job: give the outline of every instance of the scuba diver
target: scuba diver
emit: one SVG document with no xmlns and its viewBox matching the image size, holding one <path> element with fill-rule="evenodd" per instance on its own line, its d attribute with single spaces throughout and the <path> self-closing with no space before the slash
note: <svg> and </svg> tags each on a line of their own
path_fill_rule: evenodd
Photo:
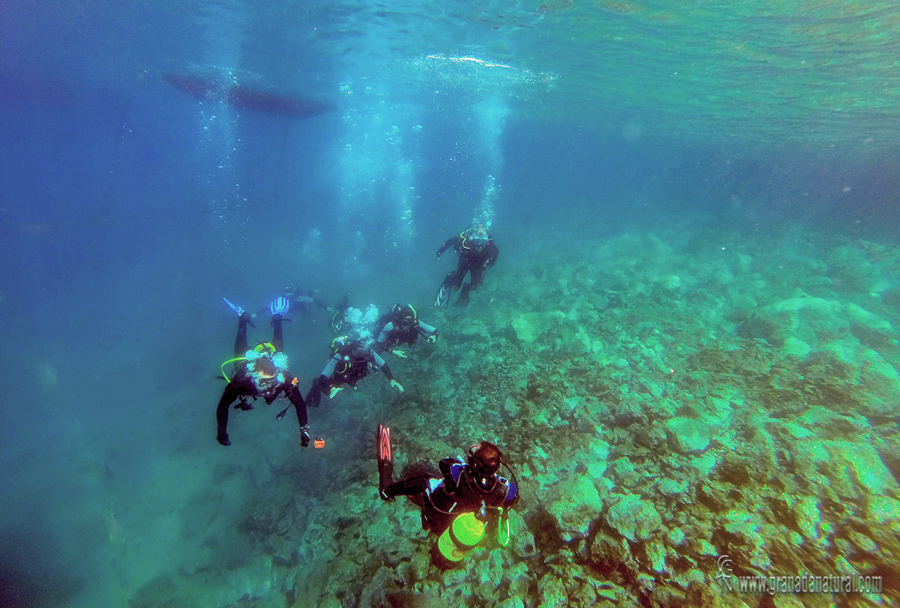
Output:
<svg viewBox="0 0 900 608">
<path fill-rule="evenodd" d="M 329 310 L 330 307 L 317 298 L 318 291 L 305 289 L 299 287 L 295 284 L 288 284 L 283 291 L 282 296 L 288 299 L 291 305 L 291 312 L 301 312 L 305 314 L 310 314 L 311 310 L 311 305 L 315 305 L 324 310 Z"/>
<path fill-rule="evenodd" d="M 519 500 L 518 485 L 513 474 L 513 482 L 497 474 L 502 463 L 502 452 L 493 444 L 483 441 L 470 446 L 465 464 L 460 458 L 448 457 L 439 462 L 439 473 L 429 466 L 423 470 L 422 465 L 409 467 L 406 474 L 398 481 L 393 481 L 393 458 L 389 428 L 378 425 L 376 440 L 376 458 L 379 470 L 379 494 L 382 500 L 391 502 L 398 496 L 404 495 L 421 508 L 422 528 L 440 537 L 432 549 L 432 560 L 437 567 L 444 570 L 458 566 L 473 549 L 484 541 L 504 547 L 508 545 L 510 539 L 509 512 Z"/>
<path fill-rule="evenodd" d="M 351 308 L 349 302 L 349 296 L 344 294 L 337 306 L 327 308 L 332 314 L 329 323 L 335 335 L 341 336 L 345 329 L 351 328 L 346 317 L 348 310 Z"/>
<path fill-rule="evenodd" d="M 306 402 L 313 407 L 319 407 L 322 393 L 328 393 L 331 399 L 346 385 L 356 388 L 358 382 L 369 374 L 371 370 L 380 370 L 390 381 L 391 386 L 403 392 L 404 388 L 394 377 L 390 368 L 381 356 L 374 351 L 371 344 L 362 339 L 352 339 L 348 336 L 341 336 L 332 341 L 332 355 L 320 374 L 318 378 L 314 379 L 306 397 Z"/>
<path fill-rule="evenodd" d="M 469 292 L 479 287 L 482 283 L 485 270 L 495 264 L 499 253 L 498 248 L 484 225 L 480 224 L 476 227 L 470 228 L 447 240 L 436 253 L 436 260 L 440 259 L 441 255 L 452 246 L 459 257 L 457 268 L 446 275 L 440 287 L 434 303 L 436 307 L 444 308 L 448 306 L 452 290 L 462 288 L 456 305 L 466 305 L 469 301 Z M 471 273 L 469 283 L 462 285 L 467 273 Z"/>
<path fill-rule="evenodd" d="M 415 309 L 410 305 L 395 304 L 389 313 L 380 318 L 376 324 L 376 333 L 375 352 L 379 354 L 388 351 L 401 358 L 407 357 L 401 350 L 396 348 L 403 343 L 413 347 L 420 335 L 425 336 L 428 343 L 434 343 L 440 334 L 437 329 L 419 320 Z"/>
<path fill-rule="evenodd" d="M 307 447 L 310 441 L 306 404 L 299 388 L 299 379 L 288 372 L 286 356 L 283 351 L 282 322 L 290 307 L 289 301 L 282 296 L 272 302 L 269 309 L 272 315 L 273 337 L 271 343 L 262 343 L 248 350 L 247 335 L 247 325 L 253 325 L 251 315 L 238 306 L 223 298 L 226 304 L 240 316 L 235 344 L 235 357 L 222 364 L 222 376 L 228 383 L 218 404 L 216 413 L 217 423 L 217 441 L 224 446 L 231 445 L 227 431 L 229 408 L 237 400 L 235 408 L 246 411 L 252 409 L 252 405 L 246 401 L 249 396 L 255 400 L 261 396 L 268 406 L 281 396 L 286 397 L 291 403 L 275 417 L 282 419 L 292 404 L 295 408 L 300 429 L 301 447 Z M 233 377 L 229 379 L 223 370 L 228 363 L 235 363 Z"/>
<path fill-rule="evenodd" d="M 331 308 L 317 298 L 316 291 L 300 288 L 293 283 L 286 286 L 282 291 L 280 296 L 288 300 L 290 307 L 288 313 L 301 313 L 308 316 L 311 312 L 313 304 L 327 311 Z M 253 318 L 263 315 L 268 309 L 265 308 L 252 315 Z"/>
</svg>

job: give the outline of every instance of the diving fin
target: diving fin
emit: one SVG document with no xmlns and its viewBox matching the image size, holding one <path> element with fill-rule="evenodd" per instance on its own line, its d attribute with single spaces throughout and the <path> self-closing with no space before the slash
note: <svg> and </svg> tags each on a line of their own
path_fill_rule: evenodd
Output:
<svg viewBox="0 0 900 608">
<path fill-rule="evenodd" d="M 223 297 L 223 301 L 239 316 L 244 315 L 244 309 L 238 305 L 231 303 L 227 298 Z"/>
<path fill-rule="evenodd" d="M 391 442 L 391 433 L 389 428 L 379 424 L 376 436 L 376 459 L 378 464 L 379 474 L 379 493 L 382 499 L 388 501 L 393 500 L 393 496 L 389 495 L 386 490 L 393 482 L 393 460 Z"/>
<path fill-rule="evenodd" d="M 442 282 L 434 302 L 434 306 L 440 308 L 444 308 L 448 307 L 452 290 L 452 287 Z"/>
</svg>

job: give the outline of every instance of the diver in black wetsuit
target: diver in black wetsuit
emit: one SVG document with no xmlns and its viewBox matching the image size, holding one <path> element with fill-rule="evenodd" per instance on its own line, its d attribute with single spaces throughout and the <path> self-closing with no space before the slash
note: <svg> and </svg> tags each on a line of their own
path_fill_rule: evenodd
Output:
<svg viewBox="0 0 900 608">
<path fill-rule="evenodd" d="M 333 352 L 331 357 L 322 371 L 318 378 L 314 379 L 306 397 L 306 402 L 313 407 L 319 407 L 322 393 L 328 393 L 331 398 L 346 385 L 356 388 L 357 383 L 374 369 L 379 370 L 390 380 L 391 386 L 403 392 L 403 387 L 394 377 L 390 368 L 381 356 L 374 351 L 373 347 L 362 340 L 352 340 L 347 336 L 342 336 L 335 339 L 332 344 Z"/>
<path fill-rule="evenodd" d="M 351 308 L 349 302 L 349 296 L 344 294 L 337 306 L 327 308 L 332 314 L 329 323 L 335 335 L 340 336 L 344 334 L 346 329 L 350 329 L 346 317 L 348 310 Z"/>
<path fill-rule="evenodd" d="M 509 541 L 509 511 L 517 504 L 519 497 L 517 484 L 497 474 L 503 460 L 499 447 L 484 441 L 471 445 L 466 462 L 450 456 L 439 462 L 439 472 L 415 466 L 397 482 L 393 480 L 393 459 L 389 428 L 379 425 L 376 440 L 376 455 L 379 471 L 379 496 L 386 501 L 393 501 L 395 497 L 404 495 L 421 508 L 422 527 L 440 537 L 432 552 L 434 564 L 443 569 L 456 566 L 477 545 L 486 539 L 505 547 Z"/>
<path fill-rule="evenodd" d="M 290 306 L 288 314 L 292 313 L 308 315 L 311 313 L 313 304 L 326 311 L 330 310 L 330 307 L 317 298 L 315 291 L 298 287 L 296 284 L 289 284 L 283 290 L 280 297 L 285 297 L 288 301 Z M 253 319 L 266 313 L 268 309 L 263 309 L 253 315 Z"/>
<path fill-rule="evenodd" d="M 401 344 L 414 345 L 420 335 L 425 336 L 429 343 L 435 342 L 440 333 L 436 328 L 420 321 L 414 308 L 410 305 L 395 304 L 392 308 L 391 312 L 380 318 L 376 324 L 376 333 L 375 352 L 379 354 L 387 351 L 405 359 L 405 354 L 396 348 Z"/>
<path fill-rule="evenodd" d="M 434 302 L 435 306 L 443 308 L 448 306 L 452 289 L 461 289 L 457 305 L 466 305 L 469 301 L 469 292 L 479 287 L 482 283 L 485 270 L 496 263 L 499 251 L 491 236 L 483 225 L 464 230 L 461 234 L 448 239 L 436 253 L 436 259 L 440 259 L 441 255 L 452 246 L 459 257 L 457 268 L 446 276 L 440 287 L 439 291 Z M 462 285 L 467 272 L 471 274 L 470 283 Z"/>
<path fill-rule="evenodd" d="M 299 380 L 287 371 L 287 358 L 283 352 L 282 320 L 291 306 L 286 298 L 280 297 L 271 303 L 273 334 L 272 342 L 261 344 L 253 349 L 248 349 L 247 336 L 247 325 L 252 324 L 250 315 L 240 307 L 225 301 L 240 316 L 235 344 L 235 358 L 223 364 L 223 376 L 226 363 L 236 362 L 234 376 L 229 381 L 217 406 L 217 441 L 224 446 L 231 445 L 227 431 L 229 408 L 234 401 L 239 401 L 235 407 L 242 410 L 249 410 L 253 407 L 245 399 L 262 397 L 268 406 L 281 396 L 286 397 L 295 408 L 300 428 L 301 447 L 306 447 L 310 440 L 306 406 L 299 388 Z M 282 419 L 287 409 L 278 414 L 277 419 Z"/>
</svg>

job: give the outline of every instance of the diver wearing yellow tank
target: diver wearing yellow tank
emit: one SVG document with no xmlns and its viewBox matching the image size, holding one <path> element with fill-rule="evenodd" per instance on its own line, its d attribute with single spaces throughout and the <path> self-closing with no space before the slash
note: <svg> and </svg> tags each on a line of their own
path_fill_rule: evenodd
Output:
<svg viewBox="0 0 900 608">
<path fill-rule="evenodd" d="M 377 457 L 379 468 L 379 489 L 382 500 L 393 501 L 396 496 L 407 495 L 414 504 L 421 507 L 422 527 L 440 536 L 432 551 L 432 557 L 436 566 L 443 569 L 456 567 L 477 546 L 487 544 L 506 546 L 510 541 L 509 510 L 515 506 L 519 497 L 517 484 L 497 474 L 503 458 L 498 446 L 484 441 L 469 447 L 467 462 L 451 457 L 445 458 L 439 462 L 440 473 L 429 470 L 408 471 L 399 481 L 392 481 L 393 461 L 390 443 L 390 430 L 379 425 L 377 440 Z"/>
<path fill-rule="evenodd" d="M 310 441 L 306 404 L 299 389 L 299 379 L 290 373 L 287 366 L 287 358 L 283 351 L 283 337 L 282 322 L 290 307 L 287 298 L 279 297 L 270 304 L 270 311 L 272 315 L 273 337 L 271 342 L 263 343 L 252 349 L 248 349 L 247 326 L 252 324 L 251 315 L 242 308 L 223 298 L 224 302 L 240 317 L 235 342 L 235 357 L 221 364 L 222 378 L 228 382 L 219 401 L 216 412 L 217 426 L 217 441 L 224 446 L 232 445 L 227 430 L 230 406 L 237 400 L 236 409 L 245 410 L 253 409 L 247 398 L 255 400 L 261 397 L 268 406 L 282 396 L 291 403 L 275 417 L 281 421 L 291 404 L 295 408 L 299 425 L 301 446 L 306 447 Z M 230 379 L 224 370 L 228 364 L 234 364 L 234 370 Z"/>
</svg>

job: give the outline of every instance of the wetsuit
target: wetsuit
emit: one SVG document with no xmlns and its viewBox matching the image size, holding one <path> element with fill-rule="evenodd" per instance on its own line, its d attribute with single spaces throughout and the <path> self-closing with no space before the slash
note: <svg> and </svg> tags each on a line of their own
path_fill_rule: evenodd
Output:
<svg viewBox="0 0 900 608">
<path fill-rule="evenodd" d="M 385 351 L 392 351 L 401 344 L 414 345 L 419 335 L 430 337 L 439 335 L 438 329 L 421 322 L 415 317 L 411 318 L 400 314 L 390 313 L 380 319 L 376 326 L 378 328 L 376 335 L 375 351 L 379 354 Z"/>
<path fill-rule="evenodd" d="M 438 535 L 442 534 L 459 513 L 480 511 L 483 505 L 487 510 L 489 515 L 489 527 L 496 527 L 500 517 L 499 512 L 494 511 L 494 518 L 490 517 L 491 510 L 502 506 L 504 513 L 518 502 L 518 489 L 514 483 L 496 474 L 487 478 L 480 478 L 470 466 L 455 458 L 447 457 L 439 463 L 441 478 L 436 478 L 426 474 L 417 475 L 388 484 L 384 484 L 384 495 L 388 500 L 400 495 L 407 495 L 416 504 L 422 508 L 422 527 Z"/>
<path fill-rule="evenodd" d="M 295 408 L 301 432 L 301 442 L 304 446 L 309 442 L 307 410 L 303 397 L 299 389 L 298 379 L 285 370 L 280 370 L 277 375 L 261 387 L 257 385 L 248 369 L 249 365 L 246 361 L 241 361 L 236 367 L 234 376 L 225 388 L 216 410 L 217 426 L 217 441 L 223 445 L 230 445 L 227 428 L 230 405 L 240 398 L 239 409 L 252 409 L 246 402 L 245 397 L 255 398 L 262 397 L 268 405 L 281 396 L 286 397 Z M 251 318 L 249 314 L 245 313 L 240 316 L 235 345 L 235 357 L 243 357 L 248 350 L 247 337 L 247 326 Z M 277 352 L 283 352 L 282 315 L 272 316 L 273 334 L 272 344 Z"/>
<path fill-rule="evenodd" d="M 313 407 L 318 407 L 320 403 L 322 394 L 346 384 L 355 387 L 358 382 L 369 374 L 370 368 L 379 369 L 391 382 L 395 379 L 389 366 L 380 355 L 372 350 L 364 350 L 347 343 L 337 350 L 328 361 L 318 378 L 314 380 L 306 396 L 306 402 Z"/>
<path fill-rule="evenodd" d="M 479 287 L 483 281 L 484 271 L 495 264 L 499 254 L 499 250 L 492 238 L 488 236 L 486 243 L 480 246 L 476 246 L 471 238 L 472 231 L 468 230 L 457 236 L 448 239 L 437 252 L 438 259 L 448 248 L 452 247 L 459 256 L 458 264 L 456 269 L 447 274 L 441 286 L 446 289 L 452 288 L 457 289 L 462 288 L 456 304 L 467 304 L 469 300 L 469 292 Z M 464 277 L 470 272 L 470 282 L 463 285 Z"/>
<path fill-rule="evenodd" d="M 291 291 L 286 291 L 283 295 L 290 301 L 291 307 L 291 312 L 297 312 L 309 315 L 311 311 L 311 305 L 314 304 L 323 310 L 327 310 L 328 306 L 315 297 L 315 291 L 303 289 L 295 289 Z"/>
<path fill-rule="evenodd" d="M 328 310 L 328 306 L 315 297 L 315 292 L 304 289 L 294 288 L 285 290 L 280 294 L 290 302 L 290 309 L 288 314 L 299 314 L 310 315 L 313 303 L 324 310 Z M 257 312 L 253 317 L 264 316 L 270 310 L 266 307 Z"/>
</svg>

